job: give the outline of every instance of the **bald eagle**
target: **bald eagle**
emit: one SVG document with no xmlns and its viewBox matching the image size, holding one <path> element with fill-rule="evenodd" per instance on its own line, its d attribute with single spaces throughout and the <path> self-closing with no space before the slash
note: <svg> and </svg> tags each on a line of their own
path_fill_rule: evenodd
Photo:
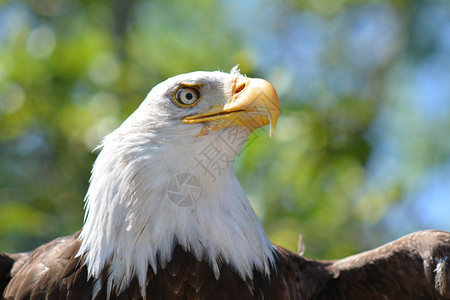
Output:
<svg viewBox="0 0 450 300">
<path fill-rule="evenodd" d="M 0 290 L 6 299 L 450 299 L 450 233 L 441 231 L 425 231 L 412 234 L 373 250 L 336 261 L 322 261 L 309 259 L 271 243 L 232 170 L 231 165 L 238 151 L 254 129 L 269 124 L 272 135 L 278 117 L 279 107 L 277 92 L 266 80 L 243 77 L 235 67 L 230 73 L 216 72 L 194 72 L 173 77 L 155 86 L 140 106 L 120 127 L 104 138 L 100 146 L 101 151 L 94 165 L 88 191 L 85 198 L 86 210 L 83 228 L 73 235 L 56 239 L 28 253 L 0 254 Z"/>
</svg>

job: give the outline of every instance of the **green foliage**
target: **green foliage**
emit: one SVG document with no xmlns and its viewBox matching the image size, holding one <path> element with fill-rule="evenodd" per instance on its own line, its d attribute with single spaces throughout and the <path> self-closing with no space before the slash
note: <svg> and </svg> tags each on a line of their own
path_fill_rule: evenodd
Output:
<svg viewBox="0 0 450 300">
<path fill-rule="evenodd" d="M 434 29 L 421 22 L 421 13 L 430 8 L 421 1 L 412 1 L 412 9 L 401 1 L 286 1 L 278 3 L 247 1 L 127 1 L 26 0 L 0 2 L 0 247 L 4 251 L 26 251 L 55 237 L 76 232 L 82 225 L 84 195 L 87 189 L 91 166 L 96 156 L 92 151 L 104 135 L 113 130 L 137 107 L 151 87 L 170 76 L 196 70 L 229 70 L 238 63 L 242 73 L 265 78 L 274 83 L 281 96 L 282 113 L 273 140 L 268 139 L 267 128 L 256 131 L 235 163 L 235 169 L 270 238 L 275 242 L 295 250 L 299 234 L 303 234 L 308 255 L 329 258 L 346 255 L 374 246 L 390 237 L 384 233 L 383 217 L 392 205 L 403 200 L 414 191 L 428 169 L 448 162 L 450 144 L 448 113 L 427 123 L 405 95 L 416 79 L 405 75 L 429 61 L 439 48 L 438 37 L 425 39 Z M 348 38 L 364 13 L 369 17 L 379 12 L 382 27 L 386 15 L 397 22 L 395 28 L 387 26 L 390 39 L 368 59 L 351 46 L 361 40 Z M 398 142 L 399 164 L 380 178 L 372 172 L 386 156 L 377 156 L 377 146 L 388 131 Z M 311 65 L 316 57 L 320 58 L 317 66 Z M 413 136 L 405 126 L 415 129 Z M 447 4 L 436 1 L 433 7 Z M 301 27 L 311 21 L 311 27 Z"/>
</svg>

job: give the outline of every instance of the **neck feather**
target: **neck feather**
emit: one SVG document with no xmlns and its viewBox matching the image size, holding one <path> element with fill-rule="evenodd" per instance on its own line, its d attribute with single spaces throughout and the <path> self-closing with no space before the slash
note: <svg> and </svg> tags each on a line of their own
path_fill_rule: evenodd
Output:
<svg viewBox="0 0 450 300">
<path fill-rule="evenodd" d="M 208 171 L 200 161 L 204 158 L 205 147 L 192 150 L 188 159 L 182 158 L 160 142 L 150 142 L 140 145 L 133 141 L 124 142 L 125 137 L 113 133 L 103 142 L 103 149 L 95 163 L 88 192 L 86 196 L 86 209 L 85 222 L 80 237 L 82 244 L 78 255 L 84 257 L 90 276 L 98 278 L 106 265 L 110 265 L 109 289 L 115 289 L 117 293 L 123 290 L 135 275 L 143 291 L 149 265 L 156 274 L 158 264 L 163 268 L 171 260 L 174 247 L 178 244 L 186 251 L 191 253 L 199 260 L 206 261 L 214 271 L 217 280 L 220 276 L 220 264 L 225 261 L 244 279 L 251 278 L 254 270 L 263 272 L 268 275 L 273 264 L 273 246 L 267 237 L 244 192 L 229 166 L 217 172 Z M 225 145 L 218 145 L 220 139 L 210 140 L 217 148 L 222 150 Z M 230 153 L 234 158 L 235 153 Z"/>
</svg>

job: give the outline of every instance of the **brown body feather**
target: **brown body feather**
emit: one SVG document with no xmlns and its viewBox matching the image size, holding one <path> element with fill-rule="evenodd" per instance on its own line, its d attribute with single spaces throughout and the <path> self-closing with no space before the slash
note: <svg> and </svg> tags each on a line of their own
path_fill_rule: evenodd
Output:
<svg viewBox="0 0 450 300">
<path fill-rule="evenodd" d="M 276 261 L 269 279 L 264 274 L 255 271 L 252 279 L 242 280 L 228 265 L 222 265 L 220 279 L 216 280 L 213 271 L 206 262 L 196 260 L 193 255 L 184 251 L 178 245 L 174 250 L 172 261 L 163 269 L 159 268 L 156 274 L 149 268 L 146 287 L 147 299 L 339 299 L 450 299 L 450 233 L 439 231 L 424 231 L 412 234 L 373 250 L 336 261 L 318 261 L 305 258 L 277 246 Z M 87 279 L 87 269 L 80 258 L 75 257 L 80 245 L 77 234 L 57 239 L 40 247 L 29 255 L 25 254 L 12 255 L 0 254 L 0 287 L 6 288 L 2 296 L 6 299 L 91 299 L 94 288 L 94 278 Z M 120 295 L 110 294 L 111 299 L 141 299 L 138 283 L 135 277 Z M 101 288 L 94 299 L 107 299 L 106 284 L 109 272 L 106 267 L 100 279 Z"/>
</svg>

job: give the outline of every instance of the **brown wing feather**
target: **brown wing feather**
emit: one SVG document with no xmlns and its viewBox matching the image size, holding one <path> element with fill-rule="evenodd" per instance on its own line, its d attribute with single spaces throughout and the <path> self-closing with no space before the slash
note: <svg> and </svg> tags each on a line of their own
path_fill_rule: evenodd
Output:
<svg viewBox="0 0 450 300">
<path fill-rule="evenodd" d="M 411 234 L 373 250 L 331 262 L 324 262 L 333 278 L 328 281 L 322 292 L 318 295 L 317 299 L 450 299 L 450 232 L 429 230 Z"/>
<path fill-rule="evenodd" d="M 7 285 L 11 279 L 18 271 L 29 257 L 31 253 L 16 253 L 12 254 L 4 253 L 0 253 L 0 295 L 2 295 Z"/>
<path fill-rule="evenodd" d="M 274 295 L 278 292 L 281 298 L 273 298 L 276 299 L 315 299 L 317 295 L 324 287 L 326 282 L 331 278 L 331 274 L 326 268 L 328 263 L 312 260 L 301 256 L 281 247 L 277 246 L 278 254 L 277 264 L 278 274 L 275 278 L 272 276 L 272 282 L 276 282 L 278 287 Z"/>
<path fill-rule="evenodd" d="M 0 292 L 3 292 L 6 286 L 9 282 L 11 278 L 11 270 L 13 266 L 14 262 L 14 261 L 9 255 L 2 253 L 0 253 Z"/>
<path fill-rule="evenodd" d="M 82 295 L 78 292 L 80 287 L 89 292 L 92 288 L 92 284 L 88 284 L 86 270 L 80 266 L 80 261 L 75 256 L 79 248 L 80 243 L 77 239 L 78 233 L 74 235 L 57 239 L 36 249 L 24 263 L 22 267 L 16 272 L 7 286 L 3 295 L 5 299 L 91 299 L 85 291 Z"/>
</svg>

